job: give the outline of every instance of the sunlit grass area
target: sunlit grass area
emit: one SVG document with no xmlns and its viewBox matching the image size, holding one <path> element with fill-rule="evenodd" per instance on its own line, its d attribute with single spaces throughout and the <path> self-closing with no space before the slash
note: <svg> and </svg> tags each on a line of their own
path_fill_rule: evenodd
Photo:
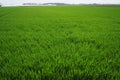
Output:
<svg viewBox="0 0 120 80">
<path fill-rule="evenodd" d="M 0 79 L 3 80 L 25 80 L 23 79 L 30 80 L 119 80 L 120 78 L 120 6 L 113 7 L 93 6 L 50 6 L 52 7 L 47 6 L 45 7 L 1 7 L 0 10 Z"/>
</svg>

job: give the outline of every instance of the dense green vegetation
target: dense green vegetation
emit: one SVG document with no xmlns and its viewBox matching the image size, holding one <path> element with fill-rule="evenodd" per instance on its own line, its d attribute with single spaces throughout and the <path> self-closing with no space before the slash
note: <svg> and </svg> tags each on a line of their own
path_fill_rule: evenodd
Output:
<svg viewBox="0 0 120 80">
<path fill-rule="evenodd" d="M 1 7 L 0 10 L 0 80 L 25 80 L 23 79 L 30 80 L 119 80 L 120 78 L 120 6 L 115 7 L 85 6 L 47 6 L 45 7 Z"/>
</svg>

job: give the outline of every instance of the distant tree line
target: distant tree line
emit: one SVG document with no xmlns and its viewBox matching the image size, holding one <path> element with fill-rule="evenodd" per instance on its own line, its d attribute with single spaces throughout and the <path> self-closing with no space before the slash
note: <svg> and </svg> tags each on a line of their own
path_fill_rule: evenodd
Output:
<svg viewBox="0 0 120 80">
<path fill-rule="evenodd" d="M 42 6 L 49 5 L 47 6 L 52 5 L 69 5 L 71 4 L 61 3 L 23 3 L 23 5 L 27 5 L 30 6 L 28 5 L 33 6 Z"/>
</svg>

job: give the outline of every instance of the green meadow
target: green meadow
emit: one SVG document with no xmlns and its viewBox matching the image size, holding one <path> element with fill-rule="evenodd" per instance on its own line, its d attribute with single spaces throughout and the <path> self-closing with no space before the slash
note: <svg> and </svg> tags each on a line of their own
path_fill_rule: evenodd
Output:
<svg viewBox="0 0 120 80">
<path fill-rule="evenodd" d="M 0 7 L 0 80 L 120 80 L 120 6 L 64 6 L 43 6 L 39 7 Z"/>
</svg>

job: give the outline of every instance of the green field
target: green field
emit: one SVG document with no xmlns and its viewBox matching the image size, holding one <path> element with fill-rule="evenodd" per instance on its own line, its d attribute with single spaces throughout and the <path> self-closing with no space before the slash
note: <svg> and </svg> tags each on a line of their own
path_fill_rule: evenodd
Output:
<svg viewBox="0 0 120 80">
<path fill-rule="evenodd" d="M 120 6 L 109 6 L 111 7 L 103 6 L 50 6 L 44 7 L 1 7 L 0 10 L 0 80 L 120 80 Z"/>
</svg>

